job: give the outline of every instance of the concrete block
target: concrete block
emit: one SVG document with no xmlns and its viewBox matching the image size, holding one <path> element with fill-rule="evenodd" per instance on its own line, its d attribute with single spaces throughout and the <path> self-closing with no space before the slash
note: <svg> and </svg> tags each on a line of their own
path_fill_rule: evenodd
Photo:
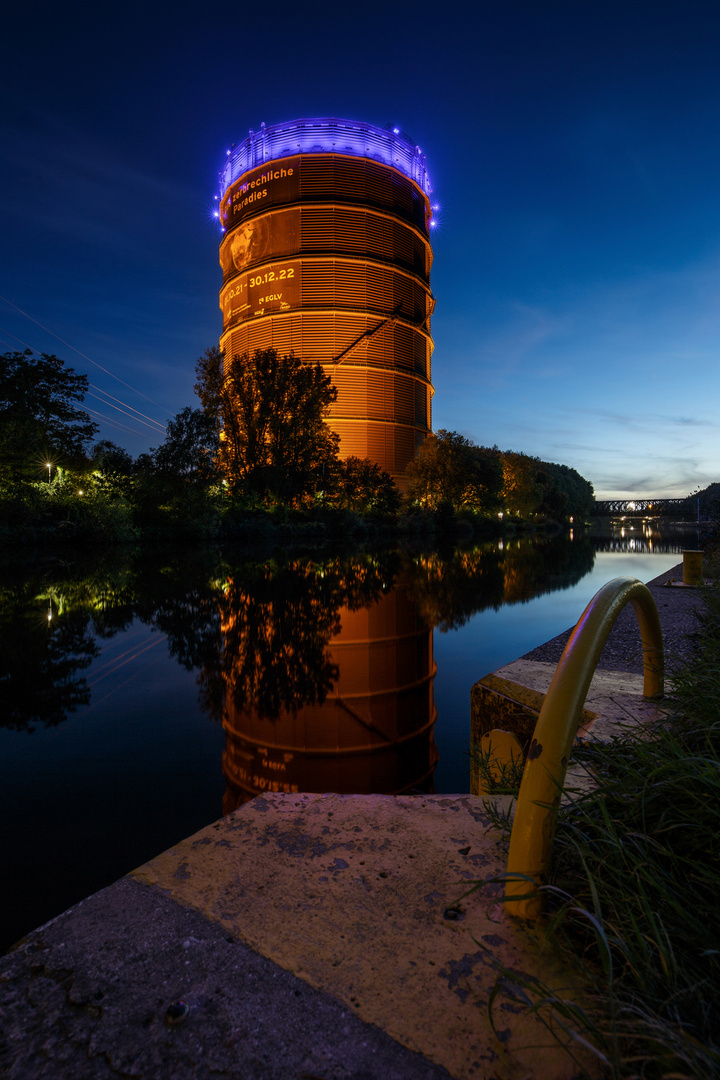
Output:
<svg viewBox="0 0 720 1080">
<path fill-rule="evenodd" d="M 474 684 L 471 690 L 471 743 L 479 743 L 483 736 L 495 728 L 512 733 L 525 749 L 530 743 L 546 692 L 523 685 L 519 682 L 491 673 Z M 596 719 L 597 714 L 584 708 L 579 736 L 588 730 Z"/>
</svg>

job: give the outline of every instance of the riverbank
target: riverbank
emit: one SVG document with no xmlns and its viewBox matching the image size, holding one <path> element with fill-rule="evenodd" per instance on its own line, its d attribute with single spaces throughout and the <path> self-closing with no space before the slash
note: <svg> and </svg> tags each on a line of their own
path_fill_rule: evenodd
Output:
<svg viewBox="0 0 720 1080">
<path fill-rule="evenodd" d="M 574 750 L 556 830 L 553 875 L 545 897 L 556 947 L 582 964 L 593 992 L 576 1015 L 585 1038 L 605 1057 L 609 1074 L 618 1078 L 682 1076 L 711 1080 L 720 1070 L 719 1024 L 720 962 L 714 944 L 720 937 L 717 896 L 720 879 L 720 683 L 720 593 L 716 587 L 696 590 L 669 587 L 668 578 L 681 579 L 680 566 L 650 583 L 661 615 L 670 675 L 667 695 L 654 716 L 639 717 L 622 691 L 614 694 L 615 716 L 598 717 Z M 641 655 L 631 647 L 638 638 L 631 611 L 619 619 L 605 649 L 592 687 L 613 681 L 640 680 Z M 510 666 L 514 677 L 528 683 L 542 668 L 552 672 L 568 636 L 564 633 Z M 529 1005 L 546 1000 L 547 986 L 524 984 Z M 593 687 L 585 704 L 593 706 Z"/>
<path fill-rule="evenodd" d="M 627 734 L 629 726 L 656 722 L 663 708 L 643 699 L 643 654 L 637 619 L 631 605 L 626 605 L 611 630 L 600 657 L 586 699 L 581 731 L 590 739 L 607 741 Z M 471 725 L 473 742 L 476 746 L 484 734 L 496 726 L 513 732 L 524 747 L 529 744 L 541 705 L 572 631 L 573 626 L 512 662 L 503 666 L 474 685 L 471 692 Z M 669 676 L 693 654 L 692 634 L 696 629 L 701 600 L 698 590 L 669 588 L 673 582 L 682 581 L 682 564 L 678 564 L 648 582 L 647 586 L 656 604 L 662 625 L 666 670 Z"/>
<path fill-rule="evenodd" d="M 460 899 L 471 881 L 494 876 L 505 868 L 502 847 L 490 833 L 481 800 L 472 796 L 371 796 L 275 795 L 258 798 L 35 931 L 0 962 L 0 982 L 9 1036 L 4 1061 L 8 1076 L 97 1077 L 132 1075 L 151 1077 L 241 1076 L 261 1079 L 299 1075 L 340 1079 L 362 1072 L 379 1077 L 466 1077 L 573 1076 L 576 1063 L 521 1050 L 542 1040 L 546 1055 L 557 1054 L 556 1040 L 522 1026 L 537 1023 L 513 997 L 497 999 L 494 1031 L 486 1019 L 500 965 L 523 972 L 530 984 L 542 979 L 565 997 L 580 997 L 573 965 L 557 968 L 549 981 L 544 941 L 505 919 L 497 888 Z M 689 593 L 668 589 L 660 618 L 671 638 L 673 618 Z"/>
<path fill-rule="evenodd" d="M 662 626 L 667 670 L 671 673 L 684 661 L 689 659 L 693 652 L 692 634 L 697 631 L 697 614 L 701 606 L 701 594 L 695 589 L 668 589 L 671 582 L 682 582 L 683 573 L 682 562 L 646 583 L 658 608 Z M 641 675 L 643 671 L 642 647 L 638 637 L 636 616 L 628 605 L 621 613 L 613 627 L 597 665 L 598 670 L 611 670 Z M 572 632 L 571 628 L 527 653 L 520 659 L 529 662 L 557 664 Z"/>
<path fill-rule="evenodd" d="M 319 546 L 341 542 L 376 542 L 393 544 L 422 537 L 425 542 L 464 542 L 538 533 L 553 535 L 569 530 L 573 521 L 535 514 L 532 518 L 481 512 L 466 508 L 455 510 L 448 502 L 434 510 L 407 502 L 393 512 L 360 511 L 323 501 L 296 508 L 280 504 L 272 507 L 225 505 L 182 513 L 171 512 L 169 507 L 156 507 L 153 513 L 140 514 L 122 500 L 80 492 L 71 496 L 0 503 L 0 550 L 15 551 L 19 546 L 38 545 L 62 550 L 72 545 L 145 546 L 196 543 L 237 544 L 259 549 L 271 547 Z M 575 523 L 576 530 L 586 526 Z"/>
</svg>

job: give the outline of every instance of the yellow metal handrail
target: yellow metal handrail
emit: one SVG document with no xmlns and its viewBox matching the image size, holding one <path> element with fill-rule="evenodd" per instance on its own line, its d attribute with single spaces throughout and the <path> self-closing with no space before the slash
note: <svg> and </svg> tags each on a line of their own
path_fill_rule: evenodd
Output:
<svg viewBox="0 0 720 1080">
<path fill-rule="evenodd" d="M 542 911 L 542 894 L 537 887 L 547 882 L 558 808 L 567 767 L 585 699 L 603 648 L 612 627 L 624 606 L 630 602 L 638 619 L 643 651 L 644 683 L 643 693 L 646 698 L 662 697 L 664 689 L 664 666 L 662 632 L 656 604 L 647 586 L 635 578 L 615 578 L 598 591 L 581 616 L 563 652 L 540 711 L 523 773 L 511 836 L 507 867 L 508 878 L 505 889 L 506 909 L 511 914 L 527 918 L 537 917 Z"/>
</svg>

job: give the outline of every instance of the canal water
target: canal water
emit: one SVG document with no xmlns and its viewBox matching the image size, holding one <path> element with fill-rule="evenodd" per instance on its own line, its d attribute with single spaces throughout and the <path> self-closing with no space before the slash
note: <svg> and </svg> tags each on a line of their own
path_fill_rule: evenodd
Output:
<svg viewBox="0 0 720 1080">
<path fill-rule="evenodd" d="M 349 793 L 462 792 L 469 790 L 469 698 L 473 682 L 573 625 L 596 590 L 612 577 L 629 575 L 648 581 L 679 561 L 683 547 L 695 547 L 695 533 L 649 531 L 641 526 L 598 539 L 583 535 L 502 541 L 444 552 L 407 550 L 336 554 L 250 556 L 232 551 L 176 550 L 137 554 L 67 552 L 62 557 L 0 563 L 0 863 L 2 870 L 0 951 L 36 926 L 263 791 L 336 791 Z"/>
</svg>

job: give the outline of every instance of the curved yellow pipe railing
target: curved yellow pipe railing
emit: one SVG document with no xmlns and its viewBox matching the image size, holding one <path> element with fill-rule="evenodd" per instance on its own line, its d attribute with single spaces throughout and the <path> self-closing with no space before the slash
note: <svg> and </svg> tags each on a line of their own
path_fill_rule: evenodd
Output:
<svg viewBox="0 0 720 1080">
<path fill-rule="evenodd" d="M 536 918 L 542 911 L 542 894 L 536 887 L 546 883 L 559 804 L 567 767 L 585 699 L 604 645 L 615 621 L 627 603 L 632 604 L 638 620 L 643 649 L 644 691 L 645 698 L 662 697 L 664 688 L 664 667 L 662 631 L 655 601 L 646 585 L 634 578 L 615 578 L 599 590 L 583 612 L 564 650 L 541 708 L 523 773 L 509 847 L 505 896 L 507 913 L 525 918 Z"/>
</svg>

